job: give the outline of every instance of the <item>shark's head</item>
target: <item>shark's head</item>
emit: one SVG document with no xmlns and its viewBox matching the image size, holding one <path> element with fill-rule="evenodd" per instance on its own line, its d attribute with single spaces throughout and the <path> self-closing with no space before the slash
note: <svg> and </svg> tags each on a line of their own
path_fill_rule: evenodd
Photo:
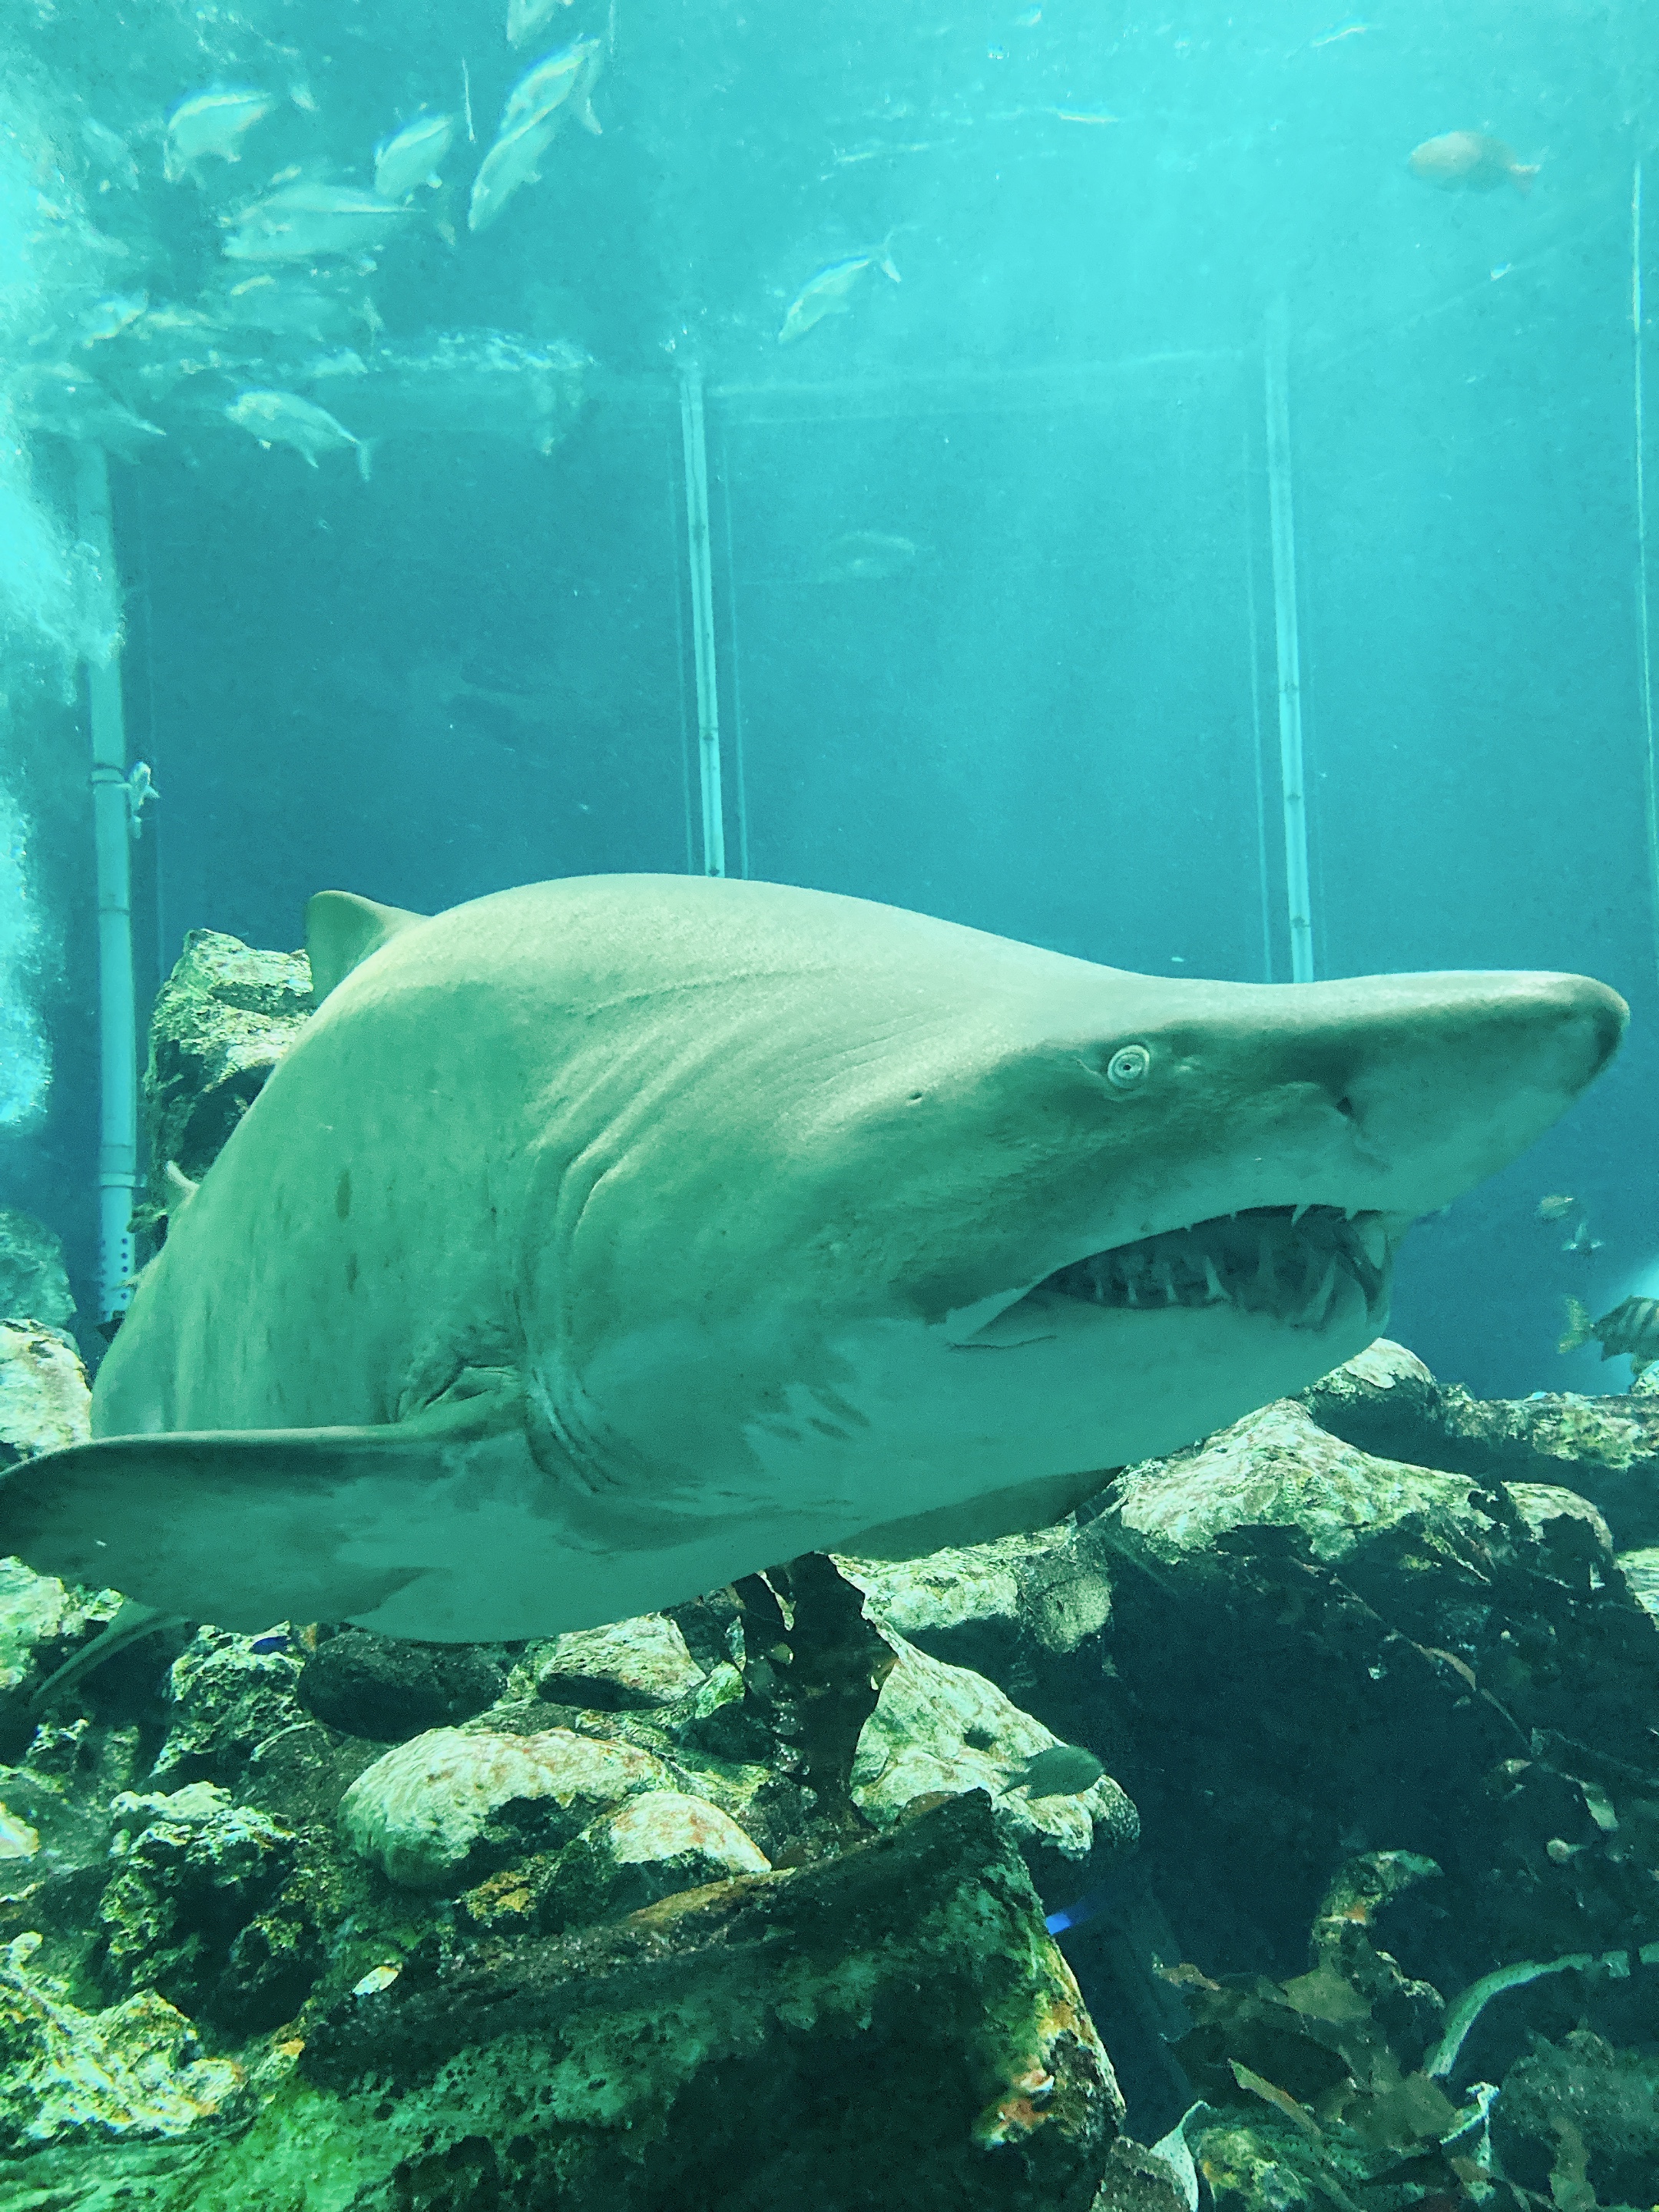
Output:
<svg viewBox="0 0 1659 2212">
<path fill-rule="evenodd" d="M 568 1173 L 532 1267 L 544 1320 L 538 1388 L 546 1419 L 619 1490 L 719 1492 L 736 1515 L 785 1491 L 855 1544 L 912 1550 L 1054 1516 L 1101 1470 L 1170 1450 L 1328 1370 L 1382 1331 L 1395 1254 L 1409 1225 L 1510 1161 L 1560 1115 L 1617 1049 L 1626 1006 L 1595 981 L 1553 974 L 1426 974 L 1277 988 L 1141 977 L 821 894 L 732 885 L 653 1030 L 654 1063 L 642 1072 L 617 1036 L 627 1095 L 574 1199 Z M 721 955 L 726 927 L 742 927 L 743 961 Z"/>
</svg>

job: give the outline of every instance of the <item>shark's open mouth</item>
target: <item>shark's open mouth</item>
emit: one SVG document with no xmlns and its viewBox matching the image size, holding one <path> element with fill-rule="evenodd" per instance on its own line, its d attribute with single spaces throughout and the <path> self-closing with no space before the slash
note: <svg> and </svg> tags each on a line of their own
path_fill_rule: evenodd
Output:
<svg viewBox="0 0 1659 2212">
<path fill-rule="evenodd" d="M 1382 1216 L 1321 1206 L 1249 1209 L 1096 1254 L 1052 1273 L 1039 1288 L 1100 1306 L 1152 1310 L 1227 1304 L 1311 1331 L 1323 1327 L 1349 1278 L 1364 1295 L 1368 1313 L 1382 1323 L 1389 1275 L 1389 1241 Z"/>
</svg>

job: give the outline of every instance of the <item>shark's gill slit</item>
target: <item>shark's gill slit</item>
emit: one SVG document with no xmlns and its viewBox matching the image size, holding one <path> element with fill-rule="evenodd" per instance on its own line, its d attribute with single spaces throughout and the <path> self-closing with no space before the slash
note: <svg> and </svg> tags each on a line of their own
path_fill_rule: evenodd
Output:
<svg viewBox="0 0 1659 2212">
<path fill-rule="evenodd" d="M 1344 1275 L 1353 1280 L 1380 1321 L 1389 1283 L 1389 1243 L 1381 1216 L 1321 1205 L 1249 1209 L 1096 1254 L 1050 1274 L 1037 1289 L 1113 1309 L 1198 1307 L 1225 1303 L 1307 1329 L 1319 1329 L 1329 1316 Z"/>
</svg>

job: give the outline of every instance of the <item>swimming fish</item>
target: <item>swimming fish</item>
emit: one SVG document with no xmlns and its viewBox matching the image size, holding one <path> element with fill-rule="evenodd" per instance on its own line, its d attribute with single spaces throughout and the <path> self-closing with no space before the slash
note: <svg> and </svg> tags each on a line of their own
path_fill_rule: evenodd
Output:
<svg viewBox="0 0 1659 2212">
<path fill-rule="evenodd" d="M 468 228 L 475 233 L 489 227 L 522 185 L 539 180 L 539 163 L 570 113 L 594 135 L 601 130 L 591 104 L 591 94 L 604 53 L 599 40 L 584 39 L 537 64 L 514 89 L 503 114 L 500 135 L 489 150 L 475 179 L 469 205 Z"/>
<path fill-rule="evenodd" d="M 423 185 L 436 185 L 440 181 L 438 172 L 455 137 L 457 125 L 454 116 L 421 114 L 375 149 L 374 192 L 381 201 L 402 202 Z"/>
<path fill-rule="evenodd" d="M 828 315 L 847 312 L 849 294 L 865 270 L 876 266 L 895 284 L 902 281 L 885 245 L 875 251 L 840 259 L 822 268 L 808 282 L 789 306 L 778 336 L 779 344 L 799 341 Z"/>
<path fill-rule="evenodd" d="M 18 380 L 15 398 L 19 420 L 25 425 L 75 441 L 99 444 L 124 459 L 133 459 L 167 433 L 159 426 L 140 416 L 80 369 L 65 363 L 49 363 L 24 372 Z"/>
<path fill-rule="evenodd" d="M 356 335 L 365 322 L 373 322 L 366 300 L 354 307 L 350 301 L 306 281 L 303 276 L 263 270 L 233 285 L 214 303 L 216 318 L 227 324 L 277 335 L 305 337 L 319 344 Z"/>
<path fill-rule="evenodd" d="M 215 88 L 188 96 L 172 111 L 166 125 L 163 155 L 164 174 L 169 182 L 182 181 L 204 160 L 214 156 L 233 163 L 240 160 L 241 138 L 277 106 L 275 97 L 258 90 Z"/>
<path fill-rule="evenodd" d="M 281 443 L 299 452 L 312 468 L 316 469 L 319 453 L 349 449 L 356 453 L 359 474 L 365 483 L 371 478 L 370 446 L 356 437 L 325 409 L 289 392 L 274 389 L 247 389 L 223 410 L 228 419 L 250 433 L 264 447 Z"/>
<path fill-rule="evenodd" d="M 1537 1218 L 1541 1221 L 1554 1223 L 1563 1220 L 1575 1210 L 1578 1202 L 1573 1195 L 1566 1194 L 1549 1194 L 1540 1197 L 1536 1208 Z"/>
<path fill-rule="evenodd" d="M 1539 173 L 1538 165 L 1522 165 L 1510 147 L 1496 137 L 1480 132 L 1454 131 L 1423 142 L 1409 155 L 1407 165 L 1415 176 L 1443 190 L 1485 191 L 1496 189 L 1507 181 L 1524 194 L 1529 191 L 1533 179 Z"/>
<path fill-rule="evenodd" d="M 1603 1241 L 1593 1237 L 1587 1219 L 1580 1219 L 1561 1249 L 1564 1253 L 1585 1256 L 1589 1256 L 1603 1248 Z"/>
<path fill-rule="evenodd" d="M 821 582 L 885 581 L 902 573 L 915 563 L 919 550 L 914 542 L 902 536 L 876 532 L 855 532 L 844 534 L 829 542 L 820 557 L 816 580 Z"/>
<path fill-rule="evenodd" d="M 106 295 L 94 302 L 83 315 L 81 324 L 82 342 L 86 347 L 116 337 L 144 314 L 149 304 L 148 293 Z"/>
<path fill-rule="evenodd" d="M 306 262 L 377 249 L 415 216 L 416 210 L 354 188 L 296 182 L 240 210 L 228 230 L 222 250 L 232 260 Z"/>
<path fill-rule="evenodd" d="M 1659 1299 L 1632 1296 L 1599 1319 L 1593 1320 L 1584 1304 L 1574 1297 L 1566 1298 L 1567 1327 L 1557 1346 L 1562 1353 L 1576 1351 L 1593 1340 L 1601 1343 L 1602 1361 L 1625 1353 L 1632 1358 L 1633 1374 L 1639 1375 L 1659 1358 Z"/>
<path fill-rule="evenodd" d="M 1626 1011 L 1612 990 L 1569 975 L 1414 975 L 1267 986 L 1133 975 L 863 900 L 762 882 L 642 875 L 575 878 L 495 893 L 429 919 L 334 891 L 310 902 L 306 933 L 318 1005 L 142 1274 L 93 1393 L 93 1440 L 0 1473 L 0 1551 L 167 1613 L 258 1635 L 274 1620 L 339 1620 L 425 1641 L 506 1641 L 632 1618 L 810 1549 L 904 1558 L 1051 1522 L 1099 1490 L 1099 1469 L 1162 1455 L 1328 1372 L 1382 1331 L 1395 1255 L 1412 1221 L 1506 1164 L 1562 1115 L 1617 1049 Z"/>
<path fill-rule="evenodd" d="M 1092 1786 L 1106 1771 L 1102 1761 L 1085 1747 L 1058 1742 L 1030 1757 L 1006 1786 L 1008 1793 L 1023 1790 L 1033 1799 L 1045 1796 L 1079 1795 Z"/>
<path fill-rule="evenodd" d="M 572 0 L 507 0 L 507 35 L 509 44 L 516 47 L 526 44 L 555 13 L 558 5 L 572 5 Z"/>
<path fill-rule="evenodd" d="M 503 134 L 532 116 L 550 114 L 568 104 L 571 112 L 591 135 L 603 135 L 591 104 L 591 95 L 602 66 L 604 51 L 601 40 L 589 37 L 578 40 L 544 58 L 522 76 L 510 92 L 499 127 Z"/>
</svg>

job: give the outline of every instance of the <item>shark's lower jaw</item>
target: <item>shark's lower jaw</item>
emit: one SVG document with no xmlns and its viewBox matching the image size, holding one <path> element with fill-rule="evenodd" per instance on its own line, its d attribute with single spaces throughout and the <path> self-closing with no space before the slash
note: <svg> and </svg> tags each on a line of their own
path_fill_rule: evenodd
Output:
<svg viewBox="0 0 1659 2212">
<path fill-rule="evenodd" d="M 1249 1209 L 1096 1254 L 1048 1276 L 1037 1290 L 1111 1309 L 1158 1310 L 1228 1304 L 1247 1313 L 1268 1316 L 1296 1329 L 1319 1331 L 1339 1308 L 1349 1306 L 1347 1286 L 1357 1286 L 1378 1327 L 1385 1317 L 1390 1272 L 1390 1242 L 1382 1216 L 1321 1206 Z"/>
</svg>

